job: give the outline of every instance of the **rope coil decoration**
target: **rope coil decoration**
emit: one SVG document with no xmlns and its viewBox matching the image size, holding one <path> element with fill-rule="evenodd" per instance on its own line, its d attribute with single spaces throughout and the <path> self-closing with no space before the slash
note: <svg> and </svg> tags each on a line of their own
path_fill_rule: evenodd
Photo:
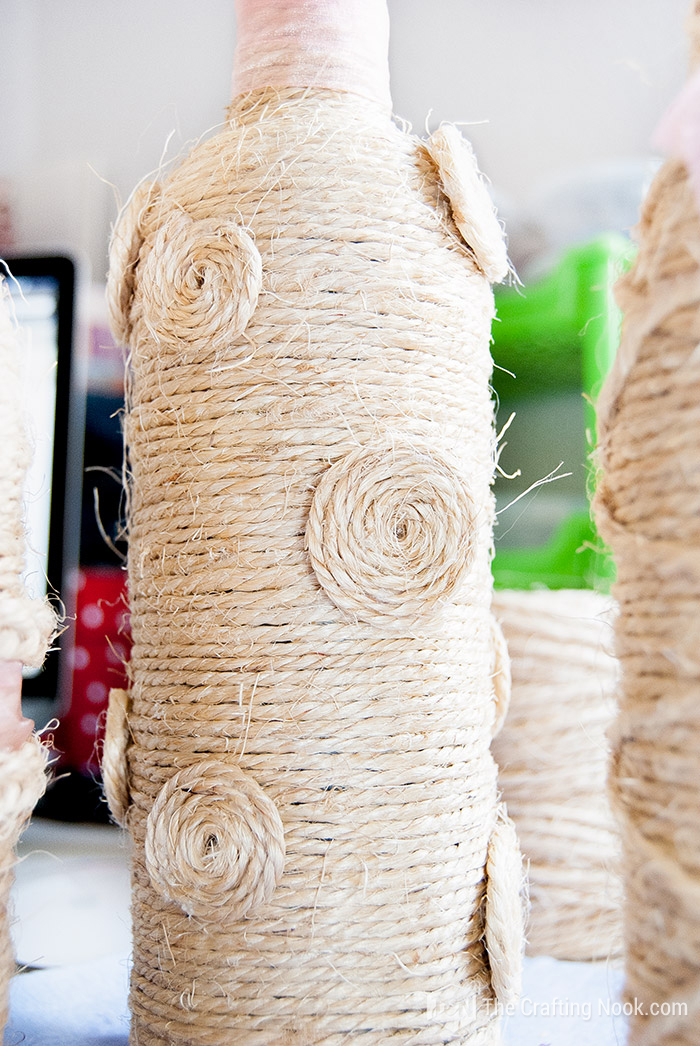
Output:
<svg viewBox="0 0 700 1046">
<path fill-rule="evenodd" d="M 499 782 L 529 867 L 530 912 L 527 931 L 527 953 L 575 961 L 608 960 L 622 953 L 622 925 L 619 838 L 606 792 L 609 746 L 606 738 L 614 718 L 618 665 L 612 653 L 613 604 L 607 597 L 587 590 L 495 591 L 494 612 L 501 621 L 511 658 L 512 688 L 509 712 L 491 748 L 499 766 Z"/>
<path fill-rule="evenodd" d="M 126 818 L 129 806 L 129 788 L 127 772 L 127 750 L 129 742 L 129 731 L 128 718 L 131 706 L 130 694 L 123 689 L 113 688 L 110 690 L 101 763 L 101 774 L 104 791 L 110 812 L 115 822 L 122 827 L 126 827 Z"/>
<path fill-rule="evenodd" d="M 135 282 L 135 270 L 151 213 L 158 200 L 159 190 L 157 183 L 143 182 L 135 189 L 116 223 L 110 246 L 110 265 L 108 277 L 106 298 L 111 327 L 118 344 L 127 345 L 131 332 L 131 321 L 130 314 Z"/>
<path fill-rule="evenodd" d="M 522 862 L 515 828 L 504 807 L 500 808 L 498 822 L 489 842 L 486 870 L 487 882 L 485 928 L 486 945 L 489 959 L 495 997 L 504 1009 L 518 1002 L 522 972 L 522 943 L 524 934 L 525 910 L 522 894 L 523 884 Z"/>
<path fill-rule="evenodd" d="M 321 479 L 314 496 L 306 528 L 306 546 L 318 580 L 333 603 L 353 619 L 391 628 L 406 627 L 446 602 L 458 588 L 470 566 L 475 510 L 465 482 L 454 466 L 428 448 L 401 447 L 391 441 L 370 450 L 361 448 L 336 462 Z"/>
<path fill-rule="evenodd" d="M 283 870 L 285 854 L 284 833 L 277 809 L 258 785 L 235 765 L 210 760 L 178 772 L 163 788 L 152 808 L 146 825 L 145 858 L 151 881 L 164 897 L 181 905 L 189 915 L 231 920 L 240 919 L 271 898 Z"/>
<path fill-rule="evenodd" d="M 427 149 L 439 172 L 443 188 L 448 198 L 453 219 L 462 238 L 486 277 L 494 284 L 503 281 L 510 271 L 505 240 L 490 197 L 484 183 L 471 145 L 453 124 L 442 124 L 429 138 Z"/>
<path fill-rule="evenodd" d="M 489 389 L 492 292 L 471 251 L 456 233 L 447 195 L 425 146 L 396 127 L 380 106 L 340 91 L 263 88 L 235 101 L 225 127 L 161 183 L 125 293 L 115 292 L 131 319 L 127 434 L 130 472 L 129 581 L 133 639 L 126 767 L 133 852 L 132 1043 L 144 1046 L 269 1046 L 272 1042 L 489 1043 L 498 1041 L 495 996 L 513 998 L 519 963 L 520 862 L 515 845 L 500 842 L 496 768 L 488 748 L 496 709 L 490 571 L 494 428 Z M 225 308 L 204 306 L 201 328 L 180 312 L 172 286 L 191 288 L 193 271 L 220 274 Z M 183 232 L 171 255 L 167 229 Z"/>
<path fill-rule="evenodd" d="M 144 309 L 143 321 L 154 339 L 164 345 L 172 344 L 179 353 L 206 353 L 218 350 L 243 332 L 257 305 L 262 276 L 260 255 L 249 235 L 234 221 L 216 227 L 205 221 L 193 222 L 187 215 L 176 214 L 169 217 L 159 230 L 140 273 L 141 293 Z"/>
</svg>

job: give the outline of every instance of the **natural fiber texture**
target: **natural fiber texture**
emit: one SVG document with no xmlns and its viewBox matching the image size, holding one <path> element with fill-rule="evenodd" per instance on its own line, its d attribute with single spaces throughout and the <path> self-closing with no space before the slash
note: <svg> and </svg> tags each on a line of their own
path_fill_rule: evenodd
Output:
<svg viewBox="0 0 700 1046">
<path fill-rule="evenodd" d="M 485 917 L 485 939 L 491 967 L 493 991 L 500 1005 L 505 1008 L 518 1002 L 520 990 L 524 928 L 523 869 L 515 827 L 502 807 L 498 824 L 490 839 L 486 867 L 487 883 Z"/>
<path fill-rule="evenodd" d="M 114 821 L 122 827 L 126 827 L 126 817 L 129 805 L 129 792 L 126 768 L 126 754 L 130 739 L 128 717 L 130 710 L 130 694 L 123 689 L 113 688 L 110 690 L 101 763 L 101 775 L 106 799 Z"/>
<path fill-rule="evenodd" d="M 325 473 L 315 491 L 306 528 L 306 546 L 319 583 L 333 603 L 353 619 L 400 631 L 443 607 L 459 589 L 471 566 L 476 511 L 467 481 L 452 464 L 431 450 L 430 444 L 400 447 L 395 440 L 349 453 Z"/>
<path fill-rule="evenodd" d="M 639 229 L 639 254 L 634 267 L 618 286 L 618 299 L 625 313 L 620 354 L 606 389 L 600 423 L 600 459 L 603 470 L 595 504 L 598 526 L 616 556 L 618 579 L 614 591 L 620 607 L 615 645 L 622 667 L 620 713 L 615 727 L 610 789 L 622 823 L 626 893 L 625 936 L 628 996 L 637 998 L 648 1012 L 632 1017 L 630 1039 L 634 1046 L 697 1043 L 700 1018 L 700 773 L 700 463 L 700 219 L 683 164 L 668 161 L 658 174 L 646 200 Z M 650 1005 L 679 1001 L 687 1003 L 687 1015 L 650 1016 Z"/>
<path fill-rule="evenodd" d="M 580 961 L 611 958 L 621 952 L 621 890 L 619 876 L 619 843 L 606 792 L 608 749 L 606 733 L 613 720 L 617 665 L 612 653 L 612 617 L 610 600 L 591 591 L 496 591 L 493 610 L 502 623 L 511 656 L 512 688 L 510 709 L 503 728 L 493 745 L 503 797 L 514 821 L 529 868 L 530 914 L 527 931 L 527 953 Z"/>
<path fill-rule="evenodd" d="M 378 105 L 332 91 L 266 90 L 238 100 L 223 131 L 194 151 L 152 196 L 158 203 L 123 216 L 115 234 L 118 266 L 134 294 L 112 282 L 118 329 L 132 329 L 127 432 L 131 474 L 129 579 L 134 641 L 128 759 L 129 824 L 134 837 L 133 1044 L 383 1044 L 493 1043 L 495 992 L 512 998 L 522 937 L 509 921 L 519 908 L 519 858 L 512 834 L 488 843 L 497 827 L 496 770 L 488 748 L 495 715 L 490 597 L 493 443 L 489 340 L 493 301 L 489 285 L 458 234 L 435 167 L 423 145 L 394 126 Z M 197 279 L 232 288 L 194 324 L 181 292 Z M 263 267 L 256 308 L 242 331 L 240 301 L 253 305 L 251 250 L 245 257 L 236 243 L 255 243 Z M 493 985 L 485 939 L 487 850 L 494 957 Z M 125 267 L 122 229 L 141 228 L 143 241 Z M 219 896 L 208 862 L 236 884 L 230 897 Z M 174 222 L 193 237 L 169 252 Z"/>
<path fill-rule="evenodd" d="M 130 306 L 134 291 L 136 279 L 135 271 L 144 234 L 144 230 L 148 223 L 150 210 L 156 206 L 158 187 L 156 183 L 141 183 L 136 188 L 121 215 L 110 244 L 110 263 L 106 295 L 111 327 L 119 345 L 127 345 L 130 335 Z"/>
<path fill-rule="evenodd" d="M 146 864 L 151 881 L 165 899 L 178 903 L 187 914 L 206 919 L 235 922 L 271 899 L 283 871 L 285 854 L 284 833 L 277 809 L 255 781 L 237 767 L 218 760 L 208 760 L 176 773 L 163 787 L 149 814 L 145 843 Z"/>
<path fill-rule="evenodd" d="M 27 593 L 22 577 L 25 565 L 25 534 L 23 522 L 23 499 L 25 474 L 31 458 L 31 450 L 24 427 L 22 390 L 20 374 L 20 351 L 7 288 L 4 279 L 0 275 L 0 368 L 3 380 L 0 384 L 0 446 L 2 450 L 2 469 L 0 473 L 0 662 L 19 661 L 36 669 L 42 665 L 57 622 L 54 613 L 46 601 L 32 599 Z"/>
<path fill-rule="evenodd" d="M 47 750 L 41 745 L 35 736 L 16 751 L 0 751 L 0 1036 L 7 1021 L 8 994 L 9 982 L 14 972 L 14 959 L 9 930 L 10 924 L 9 901 L 14 875 L 15 854 L 14 849 L 24 826 L 45 789 L 46 779 Z"/>
<path fill-rule="evenodd" d="M 505 280 L 510 268 L 503 234 L 490 197 L 482 177 L 471 145 L 452 124 L 443 124 L 430 137 L 428 149 L 439 171 L 442 183 L 449 198 L 454 221 L 465 242 L 473 252 L 476 261 L 488 279 L 495 283 Z"/>
</svg>

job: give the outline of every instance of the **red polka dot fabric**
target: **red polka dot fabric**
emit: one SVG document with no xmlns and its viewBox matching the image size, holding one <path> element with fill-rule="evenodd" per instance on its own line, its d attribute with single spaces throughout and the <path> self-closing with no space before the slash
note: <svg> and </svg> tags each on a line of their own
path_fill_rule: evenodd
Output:
<svg viewBox="0 0 700 1046">
<path fill-rule="evenodd" d="M 55 731 L 55 746 L 61 753 L 60 764 L 92 777 L 99 776 L 99 755 L 103 738 L 109 691 L 112 687 L 127 688 L 126 666 L 129 658 L 131 643 L 125 572 L 119 568 L 103 567 L 81 568 L 78 589 L 74 648 L 72 652 L 72 683 L 69 707 L 62 714 L 59 728 Z"/>
</svg>

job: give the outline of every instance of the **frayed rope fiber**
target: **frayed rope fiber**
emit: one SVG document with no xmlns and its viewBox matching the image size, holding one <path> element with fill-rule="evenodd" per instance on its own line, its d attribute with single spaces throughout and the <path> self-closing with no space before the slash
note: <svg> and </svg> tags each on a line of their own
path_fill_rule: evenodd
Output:
<svg viewBox="0 0 700 1046">
<path fill-rule="evenodd" d="M 489 343 L 493 296 L 476 251 L 462 240 L 438 166 L 424 144 L 396 128 L 381 105 L 324 89 L 262 89 L 235 101 L 223 131 L 197 148 L 166 181 L 137 190 L 114 231 L 109 296 L 115 330 L 129 338 L 130 362 L 126 433 L 130 466 L 129 581 L 133 636 L 130 694 L 115 693 L 106 743 L 112 810 L 134 835 L 133 900 L 132 1044 L 268 1046 L 273 1043 L 496 1043 L 495 1000 L 516 997 L 522 944 L 521 863 L 514 834 L 497 803 L 496 768 L 488 748 L 495 715 L 490 562 L 494 449 Z"/>
<path fill-rule="evenodd" d="M 14 869 L 16 861 L 15 848 L 23 828 L 30 817 L 38 800 L 44 793 L 47 781 L 46 774 L 48 751 L 35 736 L 15 751 L 0 751 L 0 1031 L 4 1030 L 8 1015 L 8 1002 L 9 982 L 15 971 L 14 955 L 10 933 L 11 912 L 10 907 L 10 895 L 14 877 Z"/>
<path fill-rule="evenodd" d="M 660 169 L 645 202 L 639 229 L 639 253 L 633 268 L 616 287 L 624 317 L 620 355 L 601 395 L 599 457 L 603 472 L 594 504 L 599 530 L 612 549 L 618 569 L 614 592 L 620 608 L 616 629 L 616 651 L 621 663 L 620 712 L 614 728 L 610 784 L 611 796 L 621 822 L 625 887 L 626 992 L 646 1010 L 631 1017 L 630 1042 L 634 1046 L 688 1046 L 697 1042 L 700 1005 L 700 669 L 698 661 L 700 646 L 700 381 L 700 219 L 684 165 L 671 160 Z M 650 1005 L 669 1004 L 670 1014 L 651 1015 Z"/>
</svg>

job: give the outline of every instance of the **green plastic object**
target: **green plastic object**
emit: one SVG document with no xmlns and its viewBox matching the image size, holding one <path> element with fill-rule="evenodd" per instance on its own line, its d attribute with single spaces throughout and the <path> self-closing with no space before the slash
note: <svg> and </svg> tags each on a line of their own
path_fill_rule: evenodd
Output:
<svg viewBox="0 0 700 1046">
<path fill-rule="evenodd" d="M 508 288 L 496 290 L 497 319 L 493 332 L 494 391 L 498 401 L 498 423 L 501 428 L 513 412 L 516 416 L 506 438 L 508 445 L 504 471 L 523 469 L 521 481 L 500 479 L 496 483 L 498 522 L 495 534 L 494 582 L 498 588 L 591 588 L 608 591 L 613 575 L 613 564 L 594 528 L 588 503 L 594 481 L 589 456 L 595 444 L 595 401 L 619 344 L 620 314 L 613 297 L 613 284 L 629 264 L 633 250 L 631 243 L 619 234 L 606 234 L 585 245 L 569 249 L 552 271 L 524 289 Z M 559 465 L 572 475 L 524 494 L 524 489 Z"/>
</svg>

